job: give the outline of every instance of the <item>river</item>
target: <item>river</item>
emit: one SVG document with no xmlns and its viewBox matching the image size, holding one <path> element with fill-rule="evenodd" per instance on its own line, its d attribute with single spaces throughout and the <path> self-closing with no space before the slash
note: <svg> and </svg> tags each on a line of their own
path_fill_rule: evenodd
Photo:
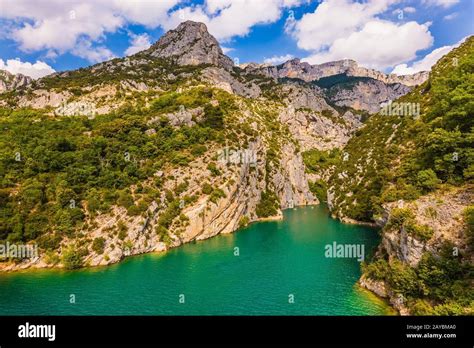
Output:
<svg viewBox="0 0 474 348">
<path fill-rule="evenodd" d="M 0 315 L 385 315 L 394 313 L 387 304 L 356 284 L 360 274 L 360 265 L 356 258 L 329 258 L 325 256 L 325 245 L 334 243 L 363 245 L 366 253 L 372 253 L 379 242 L 377 231 L 368 227 L 343 224 L 331 218 L 323 205 L 284 211 L 284 220 L 260 222 L 228 235 L 222 235 L 203 241 L 187 244 L 162 254 L 151 254 L 131 257 L 116 265 L 71 271 L 53 270 L 30 270 L 14 273 L 0 274 Z"/>
</svg>

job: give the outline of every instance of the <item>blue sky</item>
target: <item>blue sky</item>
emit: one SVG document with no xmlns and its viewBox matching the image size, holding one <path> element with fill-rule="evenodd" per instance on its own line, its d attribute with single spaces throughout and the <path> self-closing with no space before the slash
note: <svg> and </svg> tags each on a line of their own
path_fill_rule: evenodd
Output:
<svg viewBox="0 0 474 348">
<path fill-rule="evenodd" d="M 296 56 L 314 64 L 345 58 L 356 59 L 361 65 L 389 72 L 404 74 L 426 70 L 464 38 L 474 33 L 474 0 L 235 0 L 6 0 L 0 0 L 0 68 L 16 73 L 20 72 L 37 78 L 52 72 L 79 68 L 115 57 L 122 57 L 146 48 L 168 30 L 189 19 L 206 23 L 210 31 L 220 42 L 226 53 L 240 62 L 266 62 L 276 64 Z"/>
</svg>

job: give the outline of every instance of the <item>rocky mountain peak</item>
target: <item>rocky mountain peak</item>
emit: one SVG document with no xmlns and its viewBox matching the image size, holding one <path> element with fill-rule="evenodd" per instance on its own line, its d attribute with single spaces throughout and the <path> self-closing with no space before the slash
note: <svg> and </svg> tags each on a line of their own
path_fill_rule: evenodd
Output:
<svg viewBox="0 0 474 348">
<path fill-rule="evenodd" d="M 0 70 L 0 93 L 7 92 L 19 88 L 23 87 L 29 84 L 33 81 L 31 77 L 20 74 L 13 74 L 9 72 L 4 70 Z"/>
<path fill-rule="evenodd" d="M 163 58 L 171 58 L 175 60 L 178 65 L 191 65 L 210 64 L 228 69 L 233 68 L 233 61 L 225 55 L 220 47 L 218 41 L 209 33 L 205 24 L 192 21 L 184 21 L 177 28 L 168 32 L 149 49 L 152 56 Z"/>
</svg>

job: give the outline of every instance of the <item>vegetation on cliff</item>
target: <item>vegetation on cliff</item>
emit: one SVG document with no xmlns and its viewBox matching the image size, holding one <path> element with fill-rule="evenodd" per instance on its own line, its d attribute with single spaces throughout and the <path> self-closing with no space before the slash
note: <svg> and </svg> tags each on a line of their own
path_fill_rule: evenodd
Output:
<svg viewBox="0 0 474 348">
<path fill-rule="evenodd" d="M 459 47 L 442 58 L 433 68 L 428 81 L 400 99 L 395 103 L 420 103 L 421 115 L 373 115 L 344 148 L 345 160 L 340 161 L 329 183 L 331 192 L 334 196 L 332 203 L 335 215 L 342 217 L 348 217 L 362 221 L 382 220 L 387 203 L 401 201 L 409 202 L 442 188 L 449 191 L 449 187 L 469 187 L 474 178 L 474 37 L 470 37 Z M 466 230 L 464 235 L 471 240 L 461 251 L 460 246 L 444 241 L 430 243 L 435 250 L 426 251 L 416 266 L 411 266 L 396 255 L 390 253 L 382 246 L 379 250 L 376 261 L 363 267 L 364 274 L 373 279 L 385 281 L 395 296 L 400 295 L 403 303 L 412 314 L 423 315 L 470 314 L 474 313 L 474 294 L 472 290 L 474 271 L 471 263 L 473 251 L 472 244 L 472 209 L 468 208 L 464 215 Z M 417 223 L 413 212 L 408 208 L 392 208 L 390 212 L 390 218 L 381 234 L 391 231 L 396 234 L 405 233 L 421 243 L 428 243 L 435 233 L 430 226 Z"/>
</svg>

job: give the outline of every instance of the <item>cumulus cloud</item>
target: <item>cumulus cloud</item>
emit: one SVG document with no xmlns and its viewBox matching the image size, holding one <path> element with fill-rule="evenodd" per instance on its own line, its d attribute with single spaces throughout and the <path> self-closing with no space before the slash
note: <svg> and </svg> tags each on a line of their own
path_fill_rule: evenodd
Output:
<svg viewBox="0 0 474 348">
<path fill-rule="evenodd" d="M 181 0 L 162 0 L 158 1 L 140 0 L 129 1 L 115 0 L 91 0 L 86 2 L 82 0 L 69 0 L 65 2 L 61 0 L 2 0 L 2 9 L 0 16 L 8 25 L 2 26 L 2 35 L 11 38 L 19 44 L 19 48 L 26 52 L 46 50 L 50 57 L 67 52 L 74 54 L 94 62 L 113 56 L 110 51 L 102 45 L 96 46 L 104 40 L 106 34 L 115 32 L 120 28 L 130 23 L 136 23 L 151 27 L 159 26 L 162 22 L 167 20 L 168 11 L 178 4 Z M 85 51 L 90 48 L 90 52 Z"/>
<path fill-rule="evenodd" d="M 337 39 L 346 37 L 361 28 L 376 15 L 385 11 L 396 0 L 373 0 L 363 3 L 356 2 L 349 0 L 324 0 L 316 9 L 313 13 L 307 13 L 299 20 L 295 22 L 292 34 L 296 39 L 299 47 L 306 50 L 319 50 L 330 45 Z"/>
<path fill-rule="evenodd" d="M 351 0 L 325 0 L 311 13 L 306 14 L 299 20 L 295 20 L 290 29 L 290 33 L 295 39 L 298 47 L 310 51 L 310 55 L 302 60 L 314 64 L 343 59 L 353 59 L 364 66 L 383 70 L 416 58 L 416 52 L 430 47 L 433 43 L 433 38 L 429 30 L 430 23 L 420 24 L 413 21 L 403 23 L 399 21 L 394 22 L 380 19 L 381 15 L 395 11 L 392 7 L 400 1 L 394 0 L 369 0 L 365 2 L 359 2 Z M 412 13 L 414 9 L 405 7 L 406 12 Z"/>
<path fill-rule="evenodd" d="M 125 50 L 125 55 L 129 56 L 144 50 L 148 49 L 151 45 L 151 41 L 149 35 L 145 33 L 140 35 L 136 35 L 132 33 L 130 33 L 131 39 L 131 46 L 127 48 L 126 52 Z"/>
<path fill-rule="evenodd" d="M 294 58 L 294 56 L 290 54 L 285 54 L 287 55 L 275 56 L 274 56 L 270 58 L 266 58 L 264 59 L 264 63 L 274 65 L 278 65 Z"/>
<path fill-rule="evenodd" d="M 21 74 L 32 77 L 33 79 L 37 79 L 53 73 L 56 71 L 53 68 L 47 64 L 41 61 L 37 61 L 33 64 L 29 62 L 23 62 L 19 58 L 15 59 L 10 59 L 5 62 L 0 58 L 0 69 L 5 70 L 13 74 Z"/>
<path fill-rule="evenodd" d="M 267 0 L 263 1 L 245 0 L 208 0 L 201 5 L 197 5 L 184 7 L 171 12 L 169 18 L 163 25 L 165 29 L 171 29 L 177 26 L 181 22 L 185 20 L 192 20 L 202 22 L 206 24 L 211 34 L 215 36 L 218 40 L 225 42 L 236 36 L 246 36 L 255 25 L 274 23 L 282 17 L 284 10 L 300 5 L 309 0 Z"/>
<path fill-rule="evenodd" d="M 84 40 L 78 42 L 75 47 L 71 50 L 71 53 L 77 56 L 85 59 L 93 63 L 97 63 L 101 62 L 115 58 L 115 54 L 107 48 L 102 46 L 94 47 L 90 41 Z"/>
<path fill-rule="evenodd" d="M 406 64 L 402 64 L 398 65 L 393 69 L 392 73 L 399 75 L 407 75 L 416 73 L 422 71 L 430 71 L 432 66 L 436 64 L 438 60 L 448 53 L 453 49 L 459 46 L 465 39 L 464 39 L 453 45 L 440 47 L 427 54 L 424 58 L 414 62 L 410 65 Z"/>
<path fill-rule="evenodd" d="M 206 23 L 211 33 L 222 41 L 227 41 L 236 36 L 246 36 L 254 25 L 273 23 L 281 18 L 284 10 L 299 5 L 309 0 L 267 0 L 263 1 L 243 0 L 206 0 L 201 4 L 191 4 L 186 0 L 87 0 L 13 0 L 1 0 L 2 11 L 0 17 L 4 23 L 0 29 L 0 34 L 16 41 L 20 49 L 26 52 L 45 50 L 50 58 L 68 52 L 95 62 L 111 56 L 110 51 L 101 44 L 108 33 L 112 33 L 131 23 L 153 28 L 161 27 L 166 30 L 172 29 L 185 20 L 194 20 Z M 142 42 L 131 46 L 129 53 L 145 45 L 145 38 L 141 37 Z M 91 52 L 84 51 L 89 47 Z"/>
<path fill-rule="evenodd" d="M 379 69 L 384 69 L 415 58 L 418 50 L 429 48 L 433 42 L 433 38 L 429 32 L 427 25 L 421 25 L 415 22 L 409 22 L 401 25 L 386 21 L 376 20 L 367 23 L 362 29 L 342 38 L 335 40 L 327 51 L 316 53 L 304 59 L 313 64 L 342 59 L 353 59 L 362 65 L 367 67 Z"/>
</svg>

